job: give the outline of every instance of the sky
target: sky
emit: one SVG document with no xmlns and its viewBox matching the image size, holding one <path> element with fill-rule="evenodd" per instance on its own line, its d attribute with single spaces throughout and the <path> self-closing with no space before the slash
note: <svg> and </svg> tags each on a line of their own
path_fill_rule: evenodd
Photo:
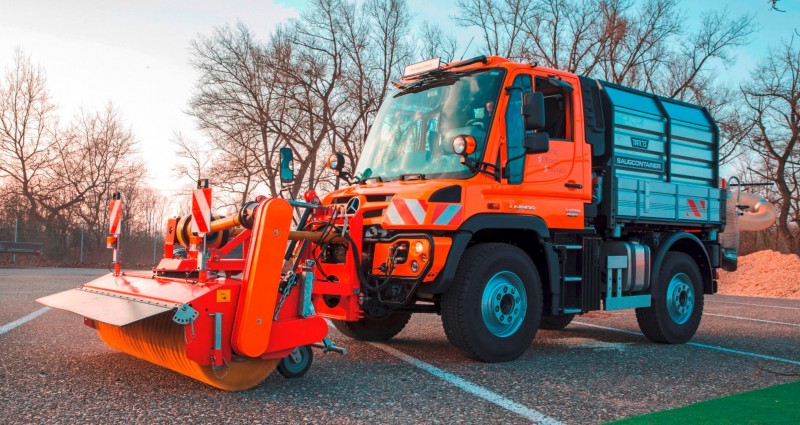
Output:
<svg viewBox="0 0 800 425">
<path fill-rule="evenodd" d="M 308 0 L 239 0 L 227 1 L 203 0 L 69 0 L 0 0 L 0 70 L 10 67 L 15 49 L 19 48 L 45 70 L 52 99 L 58 107 L 62 122 L 67 122 L 82 109 L 88 112 L 100 110 L 110 101 L 115 104 L 139 141 L 139 149 L 147 164 L 149 184 L 168 192 L 175 191 L 181 186 L 172 172 L 176 152 L 170 141 L 176 132 L 201 141 L 195 121 L 185 113 L 198 76 L 190 64 L 189 42 L 200 34 L 210 34 L 214 28 L 240 20 L 251 28 L 260 39 L 265 40 L 278 23 L 300 15 L 308 6 Z M 770 47 L 788 39 L 800 25 L 800 2 L 783 0 L 778 5 L 787 12 L 770 12 L 766 0 L 681 0 L 680 5 L 690 27 L 698 24 L 702 11 L 709 9 L 727 9 L 734 14 L 750 13 L 758 32 L 751 37 L 750 45 L 736 51 L 737 63 L 732 68 L 719 70 L 724 81 L 734 84 L 745 81 L 763 53 Z M 481 41 L 476 33 L 453 25 L 449 17 L 455 13 L 455 0 L 407 0 L 416 21 L 428 20 L 440 23 L 458 38 L 462 51 L 475 36 L 466 55 L 480 54 Z"/>
</svg>

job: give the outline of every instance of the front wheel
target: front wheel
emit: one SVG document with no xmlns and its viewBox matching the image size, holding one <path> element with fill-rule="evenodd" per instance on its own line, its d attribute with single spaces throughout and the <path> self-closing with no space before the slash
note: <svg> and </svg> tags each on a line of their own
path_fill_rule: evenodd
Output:
<svg viewBox="0 0 800 425">
<path fill-rule="evenodd" d="M 412 313 L 402 312 L 393 312 L 384 317 L 378 318 L 365 317 L 357 321 L 353 321 L 331 320 L 338 331 L 351 338 L 362 341 L 373 341 L 378 342 L 388 340 L 395 336 L 402 331 L 410 319 Z"/>
<path fill-rule="evenodd" d="M 571 323 L 575 316 L 575 314 L 564 314 L 566 315 L 554 316 L 546 316 L 542 317 L 540 325 L 540 329 L 551 330 L 562 330 Z"/>
<path fill-rule="evenodd" d="M 702 314 L 704 302 L 702 282 L 702 276 L 696 262 L 688 255 L 681 252 L 668 252 L 661 267 L 657 283 L 653 281 L 652 296 L 652 303 L 650 307 L 636 309 L 636 316 L 640 329 L 647 338 L 654 342 L 675 344 L 684 343 L 692 338 L 699 326 Z"/>
<path fill-rule="evenodd" d="M 487 362 L 509 361 L 519 357 L 530 345 L 538 329 L 542 311 L 542 292 L 540 279 L 535 266 L 527 254 L 515 246 L 497 243 L 488 243 L 475 246 L 466 251 L 460 262 L 453 285 L 441 298 L 442 321 L 448 340 L 454 345 L 476 360 Z"/>
</svg>

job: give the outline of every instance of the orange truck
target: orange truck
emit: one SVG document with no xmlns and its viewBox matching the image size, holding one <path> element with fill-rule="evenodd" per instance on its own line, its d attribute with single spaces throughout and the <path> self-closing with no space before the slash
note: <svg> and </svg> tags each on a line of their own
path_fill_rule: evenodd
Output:
<svg viewBox="0 0 800 425">
<path fill-rule="evenodd" d="M 479 57 L 445 65 L 436 59 L 409 66 L 376 115 L 357 167 L 347 171 L 342 154 L 332 154 L 327 166 L 350 185 L 320 198 L 310 190 L 302 201 L 261 198 L 247 204 L 233 217 L 213 219 L 201 205 L 191 216 L 169 220 L 163 261 L 150 272 L 116 271 L 78 288 L 42 299 L 42 303 L 79 313 L 111 346 L 224 389 L 241 390 L 257 384 L 276 367 L 286 376 L 301 376 L 311 363 L 311 346 L 342 351 L 327 339 L 327 318 L 347 337 L 378 342 L 398 335 L 414 313 L 439 313 L 448 340 L 470 357 L 487 363 L 513 360 L 529 347 L 539 329 L 562 329 L 578 314 L 599 310 L 633 309 L 644 336 L 658 343 L 684 343 L 693 336 L 701 320 L 704 296 L 717 291 L 717 271 L 725 260 L 718 238 L 726 223 L 726 189 L 718 174 L 719 131 L 707 109 L 586 77 L 496 57 Z M 281 180 L 292 181 L 291 151 L 282 150 Z M 210 200 L 209 188 L 199 187 L 194 200 Z M 109 245 L 117 253 L 121 241 L 110 234 Z M 186 259 L 175 255 L 178 244 L 187 248 Z M 242 246 L 240 258 L 229 258 L 234 246 Z"/>
</svg>

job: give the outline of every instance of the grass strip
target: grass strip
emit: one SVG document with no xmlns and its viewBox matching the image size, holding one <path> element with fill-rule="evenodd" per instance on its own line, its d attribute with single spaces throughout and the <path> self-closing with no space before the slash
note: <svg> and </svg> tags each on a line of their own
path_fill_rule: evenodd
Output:
<svg viewBox="0 0 800 425">
<path fill-rule="evenodd" d="M 784 384 L 725 397 L 701 402 L 683 407 L 634 417 L 612 422 L 615 425 L 667 424 L 800 424 L 800 382 Z"/>
</svg>

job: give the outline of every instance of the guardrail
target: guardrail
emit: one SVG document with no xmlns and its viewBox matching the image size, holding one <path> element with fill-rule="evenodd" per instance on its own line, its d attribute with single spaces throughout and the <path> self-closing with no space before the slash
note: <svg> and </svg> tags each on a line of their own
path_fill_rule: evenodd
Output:
<svg viewBox="0 0 800 425">
<path fill-rule="evenodd" d="M 0 254 L 29 255 L 41 255 L 43 248 L 43 244 L 41 243 L 22 242 L 4 241 L 0 241 Z"/>
</svg>

